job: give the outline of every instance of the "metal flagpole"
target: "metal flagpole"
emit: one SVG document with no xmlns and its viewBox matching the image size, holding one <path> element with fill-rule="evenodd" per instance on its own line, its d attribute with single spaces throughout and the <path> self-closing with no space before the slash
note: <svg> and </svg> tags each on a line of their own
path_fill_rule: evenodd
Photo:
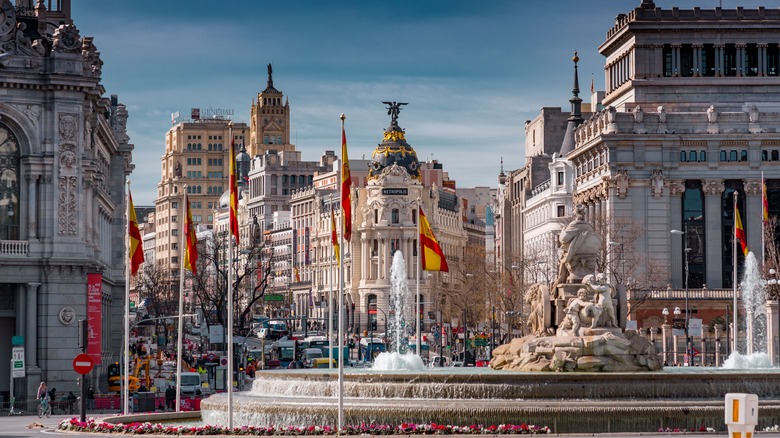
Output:
<svg viewBox="0 0 780 438">
<path fill-rule="evenodd" d="M 179 235 L 179 248 L 180 270 L 178 314 L 177 347 L 176 374 L 175 387 L 176 391 L 175 406 L 176 412 L 181 412 L 181 370 L 183 343 L 183 316 L 184 312 L 183 307 L 184 295 L 183 297 L 184 281 L 184 258 L 182 250 L 187 251 L 188 242 L 181 242 L 188 236 L 184 228 L 188 222 L 187 213 L 187 208 L 188 198 L 186 194 L 187 184 L 183 185 L 184 201 L 182 204 L 179 217 L 180 228 Z"/>
<path fill-rule="evenodd" d="M 124 344 L 122 349 L 123 355 L 124 375 L 120 377 L 122 384 L 123 412 L 124 416 L 129 414 L 129 354 L 130 332 L 129 313 L 130 309 L 129 304 L 130 299 L 129 294 L 130 282 L 132 263 L 130 252 L 130 237 L 129 232 L 130 210 L 130 180 L 126 179 L 127 190 L 126 199 L 126 215 L 127 227 L 125 239 L 126 267 L 125 301 L 124 316 Z M 82 376 L 81 381 L 83 386 L 86 379 Z"/>
<path fill-rule="evenodd" d="M 737 303 L 738 287 L 737 244 L 736 231 L 737 204 L 738 192 L 735 190 L 733 194 L 733 205 L 734 227 L 732 247 L 733 259 L 732 258 L 733 272 L 733 318 L 732 325 L 733 323 L 732 336 L 732 351 L 737 354 L 738 350 L 737 348 L 738 332 L 738 312 Z"/>
<path fill-rule="evenodd" d="M 329 277 L 329 285 L 330 287 L 328 297 L 328 337 L 329 359 L 328 368 L 332 370 L 333 356 L 333 326 L 332 328 L 333 320 L 333 297 L 334 269 L 333 269 L 335 258 L 334 254 L 335 246 L 331 252 L 330 258 Z M 329 195 L 331 214 L 331 218 L 333 214 L 332 194 Z M 333 232 L 335 230 L 331 230 L 331 237 Z M 331 219 L 331 226 L 333 223 Z"/>
<path fill-rule="evenodd" d="M 231 228 L 233 223 L 230 218 L 233 200 L 231 194 L 229 203 L 228 230 L 228 265 L 227 312 L 227 325 L 226 329 L 227 335 L 227 360 L 228 364 L 227 377 L 228 382 L 227 386 L 228 400 L 228 428 L 232 430 L 233 426 L 233 371 L 234 367 L 233 360 L 233 237 Z M 235 182 L 234 176 L 230 174 L 230 192 L 237 189 L 233 186 Z M 229 137 L 232 145 L 233 141 L 232 122 L 229 125 Z M 229 160 L 235 160 L 235 156 L 230 156 Z M 235 170 L 235 166 L 231 164 L 230 168 Z M 234 153 L 234 147 L 229 150 Z"/>
<path fill-rule="evenodd" d="M 344 206 L 341 204 L 341 212 L 339 216 L 339 229 L 341 232 L 339 237 L 340 241 L 339 244 L 340 248 L 339 255 L 339 296 L 338 329 L 338 421 L 338 426 L 337 430 L 339 433 L 343 430 L 344 420 L 343 394 L 344 390 L 343 374 L 344 370 L 344 362 L 346 358 L 343 352 L 343 348 L 344 300 L 344 262 L 343 264 L 345 250 L 344 243 Z M 344 199 L 343 192 L 344 186 L 343 181 L 340 185 L 340 199 L 342 203 Z M 342 133 L 344 128 L 345 115 L 341 113 Z M 337 181 L 341 181 L 342 175 L 341 169 L 337 177 Z M 342 155 L 341 160 L 345 159 Z"/>
<path fill-rule="evenodd" d="M 416 290 L 416 335 L 417 339 L 416 346 L 416 354 L 421 357 L 421 344 L 422 340 L 421 333 L 421 303 L 420 288 L 422 248 L 419 236 L 419 215 L 421 199 L 419 196 L 417 202 L 418 210 L 416 214 L 418 219 L 417 233 L 418 241 L 418 251 L 416 267 L 416 281 L 417 285 Z"/>
</svg>

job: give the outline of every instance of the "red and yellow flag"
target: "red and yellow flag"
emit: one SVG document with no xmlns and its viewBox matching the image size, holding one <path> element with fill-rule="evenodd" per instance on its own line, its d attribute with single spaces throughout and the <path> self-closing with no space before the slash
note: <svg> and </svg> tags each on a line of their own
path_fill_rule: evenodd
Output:
<svg viewBox="0 0 780 438">
<path fill-rule="evenodd" d="M 144 257 L 142 241 L 142 237 L 138 225 L 131 193 L 128 188 L 128 226 L 129 242 L 128 247 L 131 270 L 131 275 L 135 275 L 137 272 L 140 266 L 144 261 Z"/>
<path fill-rule="evenodd" d="M 229 218 L 229 226 L 230 232 L 235 238 L 236 245 L 239 245 L 238 207 L 238 195 L 236 169 L 235 141 L 232 137 L 229 152 L 229 183 L 230 187 Z"/>
<path fill-rule="evenodd" d="M 421 249 L 421 262 L 423 270 L 448 272 L 448 267 L 445 256 L 434 235 L 430 225 L 421 208 L 419 208 L 420 241 Z"/>
<path fill-rule="evenodd" d="M 762 173 L 762 205 L 763 213 L 762 217 L 764 223 L 768 222 L 769 218 L 768 207 L 768 202 L 767 189 L 765 181 Z"/>
<path fill-rule="evenodd" d="M 343 214 L 342 218 L 343 222 L 343 237 L 346 241 L 350 241 L 351 237 L 352 225 L 351 200 L 351 188 L 352 184 L 347 151 L 347 145 L 343 122 L 342 119 L 342 157 L 341 180 L 341 206 Z"/>
<path fill-rule="evenodd" d="M 197 275 L 197 271 L 196 264 L 198 257 L 196 231 L 195 233 L 190 206 L 187 193 L 185 193 L 184 201 L 186 210 L 184 225 L 184 236 L 186 244 L 185 253 L 183 263 L 184 268 L 190 270 L 195 275 Z"/>
<path fill-rule="evenodd" d="M 734 211 L 735 213 L 735 238 L 738 239 L 741 245 L 742 252 L 744 256 L 747 256 L 748 252 L 746 240 L 746 235 L 741 219 L 739 212 L 735 205 Z"/>
<path fill-rule="evenodd" d="M 331 238 L 334 251 L 334 255 L 340 266 L 340 247 L 338 238 L 333 205 L 331 203 Z"/>
</svg>

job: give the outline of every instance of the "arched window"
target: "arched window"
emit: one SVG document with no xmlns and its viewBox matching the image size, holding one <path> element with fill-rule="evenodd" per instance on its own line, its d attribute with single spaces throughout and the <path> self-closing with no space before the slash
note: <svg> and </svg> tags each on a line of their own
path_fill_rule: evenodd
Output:
<svg viewBox="0 0 780 438">
<path fill-rule="evenodd" d="M 686 151 L 681 151 L 680 154 L 680 161 L 682 162 L 686 162 L 687 160 L 687 156 Z"/>
<path fill-rule="evenodd" d="M 679 243 L 682 254 L 682 261 L 685 256 L 684 248 L 686 243 L 690 251 L 688 252 L 689 268 L 689 273 L 688 284 L 689 288 L 700 288 L 705 282 L 706 275 L 705 254 L 705 245 L 706 239 L 704 223 L 704 196 L 700 180 L 688 180 L 685 184 L 686 189 L 682 199 L 683 203 L 683 226 L 688 232 Z"/>
<path fill-rule="evenodd" d="M 727 153 L 725 150 L 721 150 L 720 153 L 720 161 L 722 162 L 726 162 L 727 160 Z"/>
<path fill-rule="evenodd" d="M 20 162 L 20 156 L 17 138 L 7 126 L 0 124 L 0 169 L 0 240 L 19 240 L 19 197 L 20 189 L 19 184 Z"/>
<path fill-rule="evenodd" d="M 701 150 L 699 154 L 699 161 L 702 162 L 706 162 L 707 160 L 707 155 L 705 150 Z"/>
<path fill-rule="evenodd" d="M 689 161 L 692 162 L 696 162 L 697 160 L 697 155 L 696 151 L 690 151 L 689 154 Z"/>
</svg>

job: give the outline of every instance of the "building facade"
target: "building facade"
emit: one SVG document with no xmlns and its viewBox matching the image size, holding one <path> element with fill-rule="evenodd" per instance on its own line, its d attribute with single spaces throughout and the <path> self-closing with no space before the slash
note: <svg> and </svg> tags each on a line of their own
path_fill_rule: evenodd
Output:
<svg viewBox="0 0 780 438">
<path fill-rule="evenodd" d="M 125 181 L 134 167 L 131 163 L 133 147 L 126 133 L 128 112 L 115 96 L 107 97 L 101 81 L 102 62 L 92 37 L 82 37 L 70 17 L 70 0 L 47 3 L 55 7 L 49 11 L 43 2 L 17 1 L 16 7 L 7 0 L 0 2 L 4 18 L 0 30 L 2 52 L 0 80 L 3 96 L 0 112 L 0 263 L 0 391 L 8 401 L 12 346 L 23 347 L 24 367 L 24 377 L 16 378 L 14 395 L 19 399 L 34 398 L 41 379 L 64 392 L 78 390 L 71 362 L 80 351 L 77 341 L 78 319 L 90 320 L 93 342 L 89 351 L 96 365 L 90 384 L 105 390 L 104 378 L 107 364 L 119 360 L 122 343 L 122 315 L 125 292 Z M 92 287 L 88 301 L 88 279 Z"/>
</svg>

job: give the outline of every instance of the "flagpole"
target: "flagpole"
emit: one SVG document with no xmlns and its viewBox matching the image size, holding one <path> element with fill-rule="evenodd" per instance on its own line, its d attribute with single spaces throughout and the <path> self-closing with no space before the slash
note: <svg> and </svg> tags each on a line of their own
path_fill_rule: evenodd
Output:
<svg viewBox="0 0 780 438">
<path fill-rule="evenodd" d="M 175 380 L 176 395 L 175 402 L 176 412 L 181 412 L 181 372 L 183 341 L 183 316 L 184 312 L 183 308 L 184 294 L 183 296 L 184 282 L 184 258 L 182 250 L 187 251 L 188 241 L 182 244 L 182 240 L 187 238 L 187 234 L 184 226 L 188 224 L 187 211 L 188 197 L 186 193 L 187 185 L 183 185 L 184 201 L 180 211 L 179 220 L 180 225 L 179 238 L 180 279 L 179 284 L 178 328 L 176 369 L 176 382 Z"/>
<path fill-rule="evenodd" d="M 128 232 L 126 232 L 125 240 L 127 261 L 126 266 L 126 279 L 125 292 L 124 315 L 124 339 L 122 351 L 123 352 L 124 374 L 120 376 L 122 384 L 123 414 L 128 416 L 129 412 L 129 355 L 130 329 L 129 316 L 130 308 L 129 303 L 130 299 L 129 294 L 132 263 L 130 251 L 130 237 L 129 233 L 130 215 L 130 180 L 126 179 L 127 194 L 126 197 L 126 216 Z M 81 383 L 85 384 L 84 376 L 82 376 Z"/>
<path fill-rule="evenodd" d="M 339 216 L 339 228 L 342 232 L 340 233 L 339 242 L 340 249 L 339 254 L 339 294 L 338 333 L 338 425 L 337 430 L 339 433 L 343 430 L 344 422 L 344 402 L 343 398 L 344 388 L 344 384 L 343 379 L 345 355 L 343 353 L 343 346 L 344 294 L 344 255 L 345 251 L 344 242 L 344 206 L 341 204 L 341 213 Z M 344 132 L 344 123 L 346 116 L 342 113 L 340 116 L 341 121 L 342 133 Z M 343 191 L 344 187 L 343 182 L 340 186 L 341 195 L 340 198 L 342 203 L 344 199 Z M 338 179 L 340 182 L 344 175 L 339 175 Z M 342 167 L 344 158 L 342 155 Z"/>
<path fill-rule="evenodd" d="M 761 213 L 761 224 L 762 250 L 762 254 L 761 261 L 763 265 L 766 261 L 765 254 L 765 248 L 766 220 L 764 216 L 765 208 L 764 202 L 766 198 L 766 187 L 764 177 L 764 173 L 762 170 L 761 177 L 762 188 Z"/>
<path fill-rule="evenodd" d="M 416 290 L 416 335 L 417 339 L 416 346 L 416 352 L 417 356 L 421 356 L 421 344 L 422 340 L 421 333 L 421 314 L 420 316 L 421 308 L 420 286 L 421 270 L 421 254 L 420 252 L 421 248 L 419 240 L 419 211 L 421 207 L 421 199 L 419 196 L 417 199 L 418 213 L 417 211 L 418 221 L 417 231 L 418 239 L 418 254 L 416 262 L 416 281 L 417 285 Z"/>
<path fill-rule="evenodd" d="M 227 235 L 228 239 L 228 266 L 227 311 L 227 352 L 228 382 L 227 387 L 228 399 L 227 403 L 228 413 L 228 429 L 232 430 L 233 426 L 233 372 L 234 368 L 233 359 L 233 262 L 233 237 L 231 228 L 232 226 L 232 213 L 233 203 L 232 192 L 238 189 L 234 187 L 235 181 L 235 175 L 231 174 L 229 177 L 230 185 L 229 189 L 231 193 L 229 205 L 229 231 Z M 229 149 L 231 156 L 227 159 L 231 160 L 229 168 L 234 172 L 236 169 L 233 163 L 235 159 L 235 147 Z M 232 145 L 234 144 L 233 131 L 233 124 L 229 121 L 229 137 Z"/>
<path fill-rule="evenodd" d="M 738 297 L 737 299 L 738 291 L 738 268 L 737 263 L 738 259 L 737 254 L 737 240 L 736 236 L 737 228 L 736 220 L 737 214 L 737 204 L 738 192 L 735 190 L 733 194 L 734 222 L 734 230 L 732 246 L 732 250 L 733 256 L 732 260 L 733 268 L 733 309 L 732 350 L 735 354 L 739 351 L 737 350 L 738 330 L 738 311 L 737 307 Z"/>
<path fill-rule="evenodd" d="M 335 258 L 335 247 L 333 247 L 330 256 L 329 279 L 328 310 L 328 335 L 329 359 L 328 368 L 332 370 L 333 356 L 333 326 L 332 328 L 333 320 L 333 309 L 334 305 L 333 300 L 334 269 L 333 269 Z M 331 212 L 331 218 L 333 214 L 332 193 L 329 197 Z M 334 231 L 331 228 L 331 236 Z M 332 228 L 332 219 L 330 222 Z"/>
</svg>

